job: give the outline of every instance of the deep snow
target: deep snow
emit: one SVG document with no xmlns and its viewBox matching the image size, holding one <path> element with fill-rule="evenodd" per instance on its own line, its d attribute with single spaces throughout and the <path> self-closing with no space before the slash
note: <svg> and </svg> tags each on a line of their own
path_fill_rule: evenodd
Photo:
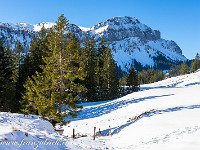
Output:
<svg viewBox="0 0 200 150">
<path fill-rule="evenodd" d="M 61 145 L 57 146 L 55 144 L 49 145 L 40 144 L 36 145 L 36 149 L 107 149 L 135 149 L 170 150 L 186 150 L 190 149 L 195 150 L 200 149 L 200 100 L 199 95 L 200 87 L 200 70 L 195 73 L 171 78 L 151 84 L 141 85 L 141 91 L 133 93 L 118 99 L 103 102 L 85 103 L 83 104 L 84 108 L 78 117 L 72 120 L 68 125 L 64 126 L 64 136 L 59 136 L 53 129 L 50 123 L 44 120 L 42 120 L 37 116 L 32 117 L 2 112 L 0 114 L 0 141 L 4 142 L 6 137 L 7 141 L 16 140 L 20 143 L 23 139 L 38 142 L 48 140 L 52 142 L 59 140 Z M 10 146 L 0 144 L 0 149 L 15 149 L 17 146 Z M 97 136 L 95 142 L 93 139 L 94 127 L 96 127 L 96 135 L 99 135 L 99 128 L 100 128 L 102 136 Z M 73 129 L 74 127 L 77 139 L 71 139 Z M 18 146 L 18 149 L 26 149 L 28 148 Z M 28 149 L 33 149 L 33 145 L 29 145 Z M 16 127 L 18 131 L 14 131 L 12 127 Z M 110 130 L 109 125 L 113 136 L 109 135 Z M 133 119 L 138 115 L 138 119 Z M 28 137 L 24 134 L 28 132 Z"/>
</svg>

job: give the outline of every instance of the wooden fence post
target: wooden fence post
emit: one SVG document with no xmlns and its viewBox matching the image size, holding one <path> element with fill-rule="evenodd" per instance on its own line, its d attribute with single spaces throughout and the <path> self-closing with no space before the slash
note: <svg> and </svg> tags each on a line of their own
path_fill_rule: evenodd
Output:
<svg viewBox="0 0 200 150">
<path fill-rule="evenodd" d="M 112 136 L 111 130 L 111 126 L 109 124 L 110 132 L 110 136 Z"/>
<path fill-rule="evenodd" d="M 73 127 L 73 138 L 75 138 L 75 129 Z"/>
<path fill-rule="evenodd" d="M 94 127 L 94 135 L 93 140 L 95 140 L 95 133 L 96 127 Z"/>
<path fill-rule="evenodd" d="M 99 135 L 101 135 L 101 131 L 99 127 Z"/>
</svg>

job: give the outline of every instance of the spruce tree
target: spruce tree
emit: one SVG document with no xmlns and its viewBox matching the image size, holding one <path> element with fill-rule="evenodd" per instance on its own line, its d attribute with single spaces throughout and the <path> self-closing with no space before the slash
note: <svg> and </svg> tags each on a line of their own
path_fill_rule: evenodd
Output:
<svg viewBox="0 0 200 150">
<path fill-rule="evenodd" d="M 15 89 L 13 87 L 12 81 L 11 76 L 12 78 L 11 60 L 10 51 L 9 46 L 6 50 L 3 46 L 3 44 L 0 38 L 0 111 L 7 111 L 14 112 L 15 108 L 14 103 L 15 97 L 13 97 Z"/>
<path fill-rule="evenodd" d="M 101 42 L 98 44 L 96 61 L 95 72 L 95 78 L 97 85 L 97 99 L 95 100 L 99 101 L 111 99 L 115 98 L 119 96 L 119 83 L 117 71 L 117 68 L 111 52 L 111 51 L 103 38 L 102 38 Z"/>
<path fill-rule="evenodd" d="M 97 83 L 95 79 L 96 74 L 95 73 L 95 67 L 97 54 L 96 53 L 96 41 L 95 41 L 93 36 L 91 40 L 89 40 L 87 36 L 86 36 L 85 40 L 83 44 L 83 50 L 85 54 L 85 72 L 87 72 L 86 78 L 85 78 L 84 82 L 84 86 L 85 86 L 87 90 L 85 94 L 85 99 L 88 101 L 96 101 L 97 97 L 96 92 L 97 94 Z"/>
<path fill-rule="evenodd" d="M 36 71 L 38 72 L 42 72 L 42 70 L 40 66 L 40 65 L 44 65 L 44 61 L 43 61 L 42 57 L 46 57 L 49 50 L 48 51 L 48 47 L 47 32 L 43 25 L 43 28 L 42 26 L 41 30 L 38 35 L 34 36 L 32 39 L 29 52 L 30 52 L 30 57 L 32 65 L 32 69 L 33 75 Z"/>
<path fill-rule="evenodd" d="M 15 48 L 12 52 L 12 64 L 13 76 L 13 80 L 16 84 L 17 83 L 20 75 L 22 60 L 23 62 L 23 57 L 22 52 L 23 54 L 23 49 L 22 45 L 20 41 L 18 41 L 16 49 Z"/>
<path fill-rule="evenodd" d="M 193 62 L 192 60 L 190 72 L 195 72 L 199 67 L 200 69 L 200 57 L 198 53 L 197 53 L 195 57 L 195 59 Z"/>
<path fill-rule="evenodd" d="M 97 49 L 97 54 L 95 68 L 95 80 L 97 84 L 97 97 L 96 101 L 100 101 L 104 100 L 103 96 L 103 92 L 101 91 L 103 91 L 102 86 L 103 88 L 103 63 L 102 56 L 106 48 L 105 45 L 105 40 L 102 38 L 100 43 L 98 44 Z"/>
<path fill-rule="evenodd" d="M 14 103 L 15 107 L 15 112 L 19 112 L 21 106 L 20 105 L 20 100 L 22 96 L 21 94 L 22 94 L 23 87 L 22 82 L 23 78 L 23 74 L 21 73 L 22 65 L 24 57 L 23 53 L 24 51 L 23 47 L 20 41 L 18 41 L 17 46 L 13 51 L 12 49 L 12 55 L 11 53 L 12 61 L 11 65 L 12 67 L 12 77 L 11 77 L 13 82 L 13 86 L 15 89 L 15 93 L 14 95 L 15 99 Z"/>
<path fill-rule="evenodd" d="M 83 52 L 81 48 L 78 40 L 74 34 L 68 33 L 67 35 L 63 34 L 66 32 L 68 21 L 62 14 L 58 19 L 55 26 L 49 31 L 48 39 L 49 45 L 49 51 L 46 57 L 43 58 L 44 63 L 41 67 L 43 71 L 42 73 L 36 72 L 36 75 L 28 79 L 25 85 L 26 91 L 24 98 L 30 102 L 27 106 L 38 110 L 40 115 L 44 116 L 48 116 L 52 120 L 57 121 L 61 121 L 64 117 L 68 116 L 75 117 L 79 111 L 77 110 L 81 107 L 76 104 L 78 97 L 79 93 L 86 89 L 79 83 L 85 78 L 86 74 L 84 70 L 84 61 Z"/>
<path fill-rule="evenodd" d="M 106 100 L 117 98 L 119 95 L 119 81 L 117 71 L 117 67 L 113 58 L 110 48 L 106 47 L 104 53 L 103 51 L 102 60 L 103 64 L 102 73 L 103 82 L 102 87 L 102 91 L 104 94 L 103 96 L 105 101 Z"/>
<path fill-rule="evenodd" d="M 185 60 L 184 61 L 181 65 L 180 72 L 179 70 L 179 75 L 182 75 L 190 73 L 189 72 L 189 70 Z"/>
<path fill-rule="evenodd" d="M 139 90 L 140 88 L 139 89 L 140 85 L 139 82 L 138 75 L 133 66 L 132 64 L 131 67 L 129 71 L 129 74 L 128 74 L 126 82 L 127 82 L 128 89 L 128 93 L 135 92 Z"/>
</svg>

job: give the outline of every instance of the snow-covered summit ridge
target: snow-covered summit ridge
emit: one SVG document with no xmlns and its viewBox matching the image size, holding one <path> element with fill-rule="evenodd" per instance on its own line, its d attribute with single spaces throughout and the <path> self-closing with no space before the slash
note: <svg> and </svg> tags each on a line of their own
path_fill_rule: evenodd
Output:
<svg viewBox="0 0 200 150">
<path fill-rule="evenodd" d="M 83 32 L 91 32 L 93 36 L 94 35 L 97 35 L 101 37 L 104 36 L 105 39 L 106 37 L 106 41 L 118 41 L 126 38 L 133 37 L 138 37 L 142 40 L 155 40 L 160 38 L 160 32 L 157 30 L 153 30 L 149 27 L 144 24 L 140 23 L 139 20 L 134 17 L 131 17 L 125 16 L 123 17 L 114 17 L 109 19 L 94 26 L 90 28 L 86 28 L 80 27 Z M 113 33 L 113 32 L 117 33 L 119 34 L 115 36 Z"/>
<path fill-rule="evenodd" d="M 134 17 L 131 17 L 126 16 L 122 17 L 114 17 L 109 19 L 104 22 L 102 22 L 90 28 L 90 30 L 92 30 L 100 28 L 107 25 L 109 26 L 109 29 L 117 30 L 124 29 L 129 29 L 135 27 L 137 27 L 144 31 L 148 29 L 148 28 L 150 28 L 145 25 L 140 23 L 139 20 Z"/>
<path fill-rule="evenodd" d="M 39 32 L 43 26 L 43 24 L 45 28 L 48 29 L 54 26 L 56 23 L 47 22 L 39 23 L 34 25 L 25 23 L 15 23 L 17 24 L 10 23 L 6 23 L 0 22 L 0 26 L 2 27 L 6 27 L 11 29 L 14 30 L 19 30 L 23 31 L 22 30 L 30 32 L 34 31 L 32 32 Z"/>
</svg>

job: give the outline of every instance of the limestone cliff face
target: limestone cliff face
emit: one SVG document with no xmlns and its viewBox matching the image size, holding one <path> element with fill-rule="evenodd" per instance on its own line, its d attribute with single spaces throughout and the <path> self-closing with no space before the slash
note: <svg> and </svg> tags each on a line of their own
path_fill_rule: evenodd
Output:
<svg viewBox="0 0 200 150">
<path fill-rule="evenodd" d="M 143 24 L 142 24 L 135 18 L 133 18 L 125 16 L 126 17 L 117 17 L 109 19 L 107 21 L 100 23 L 97 25 L 91 28 L 91 30 L 95 32 L 96 35 L 100 37 L 103 36 L 106 40 L 107 41 L 111 42 L 114 41 L 118 41 L 122 40 L 126 38 L 134 37 L 138 37 L 140 40 L 145 42 L 149 40 L 156 40 L 160 39 L 160 32 L 157 30 L 153 30 L 147 26 Z"/>
</svg>

